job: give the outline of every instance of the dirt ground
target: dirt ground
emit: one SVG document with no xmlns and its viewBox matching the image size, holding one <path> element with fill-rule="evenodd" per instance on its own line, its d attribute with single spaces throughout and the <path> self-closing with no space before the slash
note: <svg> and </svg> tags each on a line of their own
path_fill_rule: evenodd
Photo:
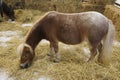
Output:
<svg viewBox="0 0 120 80">
<path fill-rule="evenodd" d="M 36 49 L 36 55 L 34 59 L 33 63 L 31 67 L 27 69 L 20 69 L 19 65 L 20 55 L 16 51 L 17 46 L 23 41 L 24 37 L 28 31 L 34 24 L 44 13 L 36 10 L 17 10 L 16 13 L 17 18 L 16 22 L 12 22 L 5 21 L 0 23 L 0 80 L 2 79 L 3 80 L 119 80 L 120 78 L 120 54 L 119 56 L 120 50 L 120 41 L 119 43 L 116 39 L 114 42 L 114 44 L 112 54 L 111 65 L 107 67 L 102 66 L 97 62 L 97 58 L 91 62 L 86 62 L 89 57 L 89 51 L 88 46 L 86 42 L 80 43 L 82 44 L 71 46 L 73 45 L 66 45 L 62 43 L 59 43 L 60 50 L 61 54 L 61 60 L 59 63 L 55 63 L 49 60 L 49 58 L 47 55 L 48 52 L 49 54 L 49 42 L 44 40 L 40 43 Z M 29 15 L 24 15 L 27 14 Z"/>
</svg>

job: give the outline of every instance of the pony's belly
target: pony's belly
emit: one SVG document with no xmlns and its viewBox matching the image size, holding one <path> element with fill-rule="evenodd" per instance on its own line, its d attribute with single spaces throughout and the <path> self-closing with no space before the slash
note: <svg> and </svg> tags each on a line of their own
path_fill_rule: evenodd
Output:
<svg viewBox="0 0 120 80">
<path fill-rule="evenodd" d="M 75 39 L 71 38 L 73 39 L 67 37 L 65 38 L 59 39 L 59 41 L 65 43 L 66 44 L 70 44 L 74 45 L 75 44 L 79 44 L 81 41 L 78 39 L 73 38 Z"/>
<path fill-rule="evenodd" d="M 81 42 L 82 40 L 82 36 L 80 35 L 80 31 L 74 23 L 70 23 L 66 22 L 67 23 L 64 23 L 60 26 L 58 27 L 57 32 L 57 36 L 58 40 L 64 43 L 69 44 L 77 44 Z"/>
<path fill-rule="evenodd" d="M 64 43 L 69 44 L 79 44 L 82 40 L 79 34 L 75 32 L 71 32 L 73 33 L 61 33 L 58 38 L 58 40 Z"/>
</svg>

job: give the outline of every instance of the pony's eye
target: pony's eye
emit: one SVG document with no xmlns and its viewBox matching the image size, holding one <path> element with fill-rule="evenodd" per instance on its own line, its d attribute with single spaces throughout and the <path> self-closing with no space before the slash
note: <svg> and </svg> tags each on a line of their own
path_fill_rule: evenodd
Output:
<svg viewBox="0 0 120 80">
<path fill-rule="evenodd" d="M 26 55 L 22 57 L 25 59 L 28 58 L 28 55 Z"/>
</svg>

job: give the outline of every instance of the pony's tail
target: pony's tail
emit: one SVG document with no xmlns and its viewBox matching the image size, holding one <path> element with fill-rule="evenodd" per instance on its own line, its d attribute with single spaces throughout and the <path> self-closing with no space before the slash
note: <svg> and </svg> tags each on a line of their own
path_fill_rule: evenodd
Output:
<svg viewBox="0 0 120 80">
<path fill-rule="evenodd" d="M 109 25 L 108 29 L 109 27 L 107 35 L 104 37 L 103 42 L 102 53 L 99 54 L 99 62 L 104 64 L 105 65 L 109 65 L 111 58 L 111 53 L 113 41 L 114 38 L 115 28 L 111 20 L 109 20 Z"/>
</svg>

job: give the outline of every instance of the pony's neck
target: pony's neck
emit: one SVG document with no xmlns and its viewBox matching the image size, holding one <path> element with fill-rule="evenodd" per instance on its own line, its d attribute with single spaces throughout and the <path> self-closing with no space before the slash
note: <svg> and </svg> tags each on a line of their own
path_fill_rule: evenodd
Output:
<svg viewBox="0 0 120 80">
<path fill-rule="evenodd" d="M 39 42 L 43 39 L 44 39 L 45 36 L 44 35 L 43 31 L 42 31 L 40 23 L 37 23 L 30 31 L 27 36 L 25 42 L 26 43 L 31 46 L 33 50 L 35 49 Z"/>
</svg>

